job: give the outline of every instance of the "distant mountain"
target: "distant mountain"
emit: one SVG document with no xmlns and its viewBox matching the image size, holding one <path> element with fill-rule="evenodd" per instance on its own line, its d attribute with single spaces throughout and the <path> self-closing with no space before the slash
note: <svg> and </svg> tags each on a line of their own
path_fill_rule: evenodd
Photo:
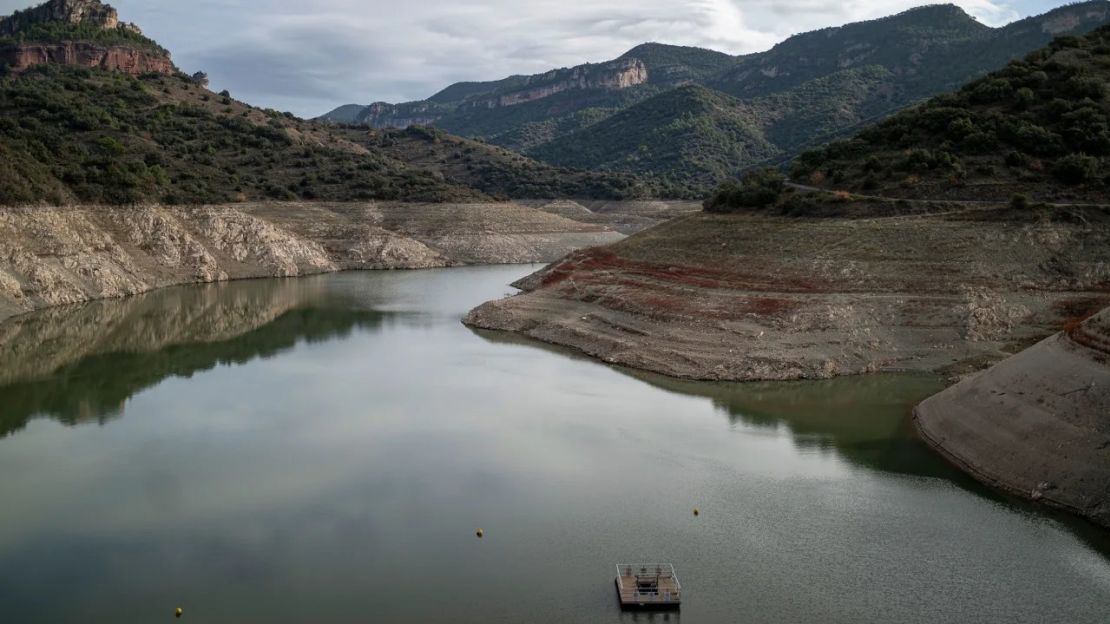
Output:
<svg viewBox="0 0 1110 624">
<path fill-rule="evenodd" d="M 791 172 L 797 180 L 824 187 L 884 196 L 1009 201 L 1015 194 L 1062 203 L 1106 203 L 1110 195 L 1110 26 L 1103 26 L 1084 36 L 1064 36 L 951 94 L 940 95 L 920 105 L 898 113 L 852 138 L 801 154 Z M 1028 200 L 1018 197 L 1014 205 L 1019 208 Z"/>
<path fill-rule="evenodd" d="M 352 104 L 340 106 L 319 118 L 323 120 L 344 124 L 353 124 L 365 108 L 364 106 Z"/>
<path fill-rule="evenodd" d="M 1097 0 L 1068 6 L 1000 28 L 986 27 L 954 5 L 925 6 L 889 17 L 796 35 L 763 53 L 737 57 L 702 49 L 652 44 L 641 45 L 612 61 L 492 82 L 455 84 L 426 100 L 401 104 L 376 103 L 363 108 L 353 121 L 376 127 L 403 127 L 412 123 L 434 126 L 518 150 L 559 166 L 590 167 L 637 173 L 671 172 L 677 182 L 698 189 L 770 158 L 785 159 L 802 149 L 847 133 L 907 105 L 958 86 L 1048 43 L 1055 35 L 1084 33 L 1110 20 L 1110 0 Z M 694 84 L 719 92 L 716 96 L 681 88 Z M 742 147 L 717 140 L 729 136 L 742 137 Z M 350 122 L 345 106 L 335 120 Z M 652 123 L 629 123 L 638 114 Z M 683 109 L 695 94 L 695 110 Z M 676 161 L 675 154 L 691 154 Z"/>
<path fill-rule="evenodd" d="M 652 95 L 680 85 L 706 80 L 735 64 L 737 58 L 718 52 L 696 48 L 655 44 L 644 44 L 609 62 L 583 65 L 532 76 L 514 76 L 498 81 L 454 84 L 426 100 L 399 104 L 375 103 L 365 107 L 353 122 L 377 127 L 403 128 L 411 124 L 433 125 L 461 135 L 482 137 L 511 149 L 526 149 L 587 126 Z M 321 119 L 343 121 L 334 111 Z"/>
<path fill-rule="evenodd" d="M 348 200 L 487 201 L 496 198 L 622 198 L 666 195 L 666 190 L 628 174 L 574 171 L 541 163 L 503 149 L 421 128 L 395 133 L 340 128 L 299 119 L 288 113 L 259 109 L 207 89 L 206 75 L 185 76 L 173 64 L 168 53 L 133 25 L 120 22 L 114 8 L 94 0 L 54 0 L 0 19 L 0 205 L 51 203 L 219 203 L 261 199 Z"/>
<path fill-rule="evenodd" d="M 635 171 L 661 177 L 674 185 L 689 184 L 692 193 L 701 186 L 729 176 L 734 172 L 736 162 L 757 162 L 775 155 L 778 150 L 759 129 L 757 111 L 728 95 L 696 85 L 688 85 L 657 95 L 618 113 L 598 124 L 552 141 L 533 150 L 531 154 L 541 160 L 552 162 L 576 162 L 577 166 L 589 169 Z"/>
</svg>

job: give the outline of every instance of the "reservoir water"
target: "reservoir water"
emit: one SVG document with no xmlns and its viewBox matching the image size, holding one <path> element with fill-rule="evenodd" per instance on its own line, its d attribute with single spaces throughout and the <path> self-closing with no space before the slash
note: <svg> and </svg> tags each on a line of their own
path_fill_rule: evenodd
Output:
<svg viewBox="0 0 1110 624">
<path fill-rule="evenodd" d="M 534 342 L 469 330 L 458 321 L 474 304 L 512 292 L 506 284 L 536 268 L 515 266 L 326 276 L 173 288 L 129 299 L 47 310 L 0 323 L 0 623 L 157 622 L 184 608 L 184 621 L 212 623 L 341 622 L 890 622 L 1106 623 L 1110 617 L 1110 540 L 1104 530 L 991 493 L 962 476 L 916 440 L 908 417 L 912 405 L 941 387 L 931 376 L 891 375 L 779 384 L 714 384 L 677 381 L 615 368 Z M 613 587 L 614 564 L 629 561 L 673 562 L 686 591 L 681 613 L 621 614 Z"/>
</svg>

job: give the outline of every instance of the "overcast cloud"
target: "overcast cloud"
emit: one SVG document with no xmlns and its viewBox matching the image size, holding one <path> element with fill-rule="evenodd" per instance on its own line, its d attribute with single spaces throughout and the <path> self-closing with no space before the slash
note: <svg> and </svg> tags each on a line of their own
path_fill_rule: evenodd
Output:
<svg viewBox="0 0 1110 624">
<path fill-rule="evenodd" d="M 230 89 L 238 99 L 311 117 L 342 104 L 421 99 L 456 81 L 493 79 L 614 58 L 635 45 L 649 41 L 706 47 L 734 54 L 762 51 L 792 34 L 890 14 L 926 3 L 921 0 L 426 0 L 415 2 L 372 0 L 112 0 L 124 20 L 134 22 L 173 53 L 174 60 L 184 71 L 208 71 L 214 89 Z M 954 2 L 985 24 L 995 26 L 1052 9 L 1065 2 L 1045 0 L 958 0 Z M 0 15 L 38 2 L 34 0 L 0 0 Z"/>
</svg>

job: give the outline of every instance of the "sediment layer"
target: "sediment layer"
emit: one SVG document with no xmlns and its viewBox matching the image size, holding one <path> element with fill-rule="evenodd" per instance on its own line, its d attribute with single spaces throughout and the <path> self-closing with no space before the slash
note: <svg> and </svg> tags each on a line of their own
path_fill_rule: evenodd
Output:
<svg viewBox="0 0 1110 624">
<path fill-rule="evenodd" d="M 976 210 L 964 213 L 874 218 L 799 218 L 753 215 L 691 215 L 655 227 L 614 245 L 576 253 L 519 283 L 528 293 L 482 305 L 465 318 L 472 327 L 514 331 L 544 341 L 575 348 L 608 362 L 685 378 L 713 380 L 774 380 L 828 378 L 838 375 L 900 370 L 959 372 L 980 369 L 1051 335 L 1069 320 L 1110 304 L 1110 219 L 1098 212 L 1059 222 Z"/>
<path fill-rule="evenodd" d="M 243 278 L 295 276 L 342 270 L 427 268 L 476 263 L 550 262 L 578 248 L 618 241 L 623 235 L 603 225 L 577 221 L 513 203 L 485 204 L 383 204 L 268 203 L 193 207 L 46 207 L 0 208 L 0 319 L 48 306 L 136 294 L 172 284 L 211 282 Z"/>
<path fill-rule="evenodd" d="M 1077 513 L 1105 526 L 1110 526 L 1110 308 L 1083 324 L 1053 336 L 1019 354 L 924 401 L 915 410 L 915 422 L 923 437 L 951 461 L 986 483 L 1044 503 Z"/>
</svg>

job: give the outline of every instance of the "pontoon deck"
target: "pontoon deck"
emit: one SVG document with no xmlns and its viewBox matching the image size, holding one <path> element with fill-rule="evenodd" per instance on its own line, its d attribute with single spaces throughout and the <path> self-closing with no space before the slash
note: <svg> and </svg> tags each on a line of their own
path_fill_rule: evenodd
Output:
<svg viewBox="0 0 1110 624">
<path fill-rule="evenodd" d="M 681 601 L 681 587 L 672 564 L 650 563 L 652 564 L 617 564 L 616 585 L 622 608 L 677 608 Z"/>
</svg>

